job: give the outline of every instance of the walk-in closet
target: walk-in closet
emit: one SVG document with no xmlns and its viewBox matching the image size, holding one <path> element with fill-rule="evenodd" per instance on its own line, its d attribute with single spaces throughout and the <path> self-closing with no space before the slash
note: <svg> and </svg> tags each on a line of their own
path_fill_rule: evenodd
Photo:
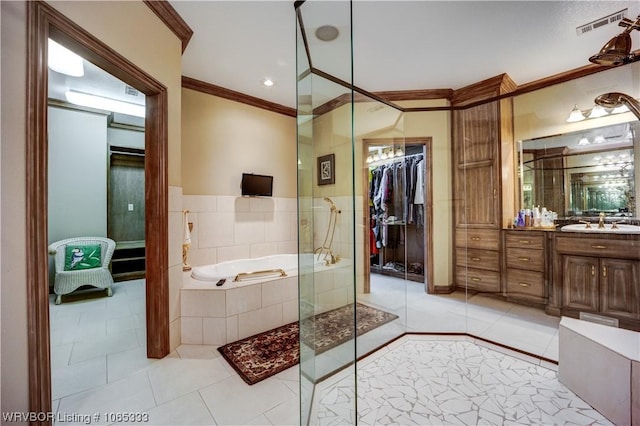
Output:
<svg viewBox="0 0 640 426">
<path fill-rule="evenodd" d="M 427 195 L 427 155 L 425 142 L 394 144 L 375 140 L 365 141 L 367 152 L 366 160 L 367 166 L 369 243 L 368 248 L 370 274 L 380 274 L 426 284 L 426 270 L 428 266 L 426 245 L 428 228 L 426 224 L 429 211 Z"/>
</svg>

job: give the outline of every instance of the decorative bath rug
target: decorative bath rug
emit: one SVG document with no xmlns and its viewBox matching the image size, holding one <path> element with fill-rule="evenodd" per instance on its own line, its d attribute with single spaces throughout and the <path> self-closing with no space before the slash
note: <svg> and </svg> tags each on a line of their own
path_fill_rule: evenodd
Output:
<svg viewBox="0 0 640 426">
<path fill-rule="evenodd" d="M 299 362 L 299 322 L 294 322 L 283 326 L 221 346 L 218 350 L 245 382 L 251 385 L 256 383 L 295 365 Z M 316 354 L 320 354 L 353 338 L 354 306 L 349 305 L 316 315 L 313 319 L 309 318 L 303 321 L 302 341 L 310 347 L 315 347 Z M 357 303 L 356 308 L 357 319 L 356 323 L 357 335 L 361 335 L 398 318 L 398 316 L 372 307 Z"/>
</svg>

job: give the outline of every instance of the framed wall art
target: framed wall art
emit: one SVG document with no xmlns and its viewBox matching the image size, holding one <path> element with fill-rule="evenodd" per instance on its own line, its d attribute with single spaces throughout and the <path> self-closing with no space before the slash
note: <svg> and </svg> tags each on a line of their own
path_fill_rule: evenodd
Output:
<svg viewBox="0 0 640 426">
<path fill-rule="evenodd" d="M 318 185 L 335 184 L 335 154 L 328 154 L 328 155 L 317 157 L 317 177 Z"/>
</svg>

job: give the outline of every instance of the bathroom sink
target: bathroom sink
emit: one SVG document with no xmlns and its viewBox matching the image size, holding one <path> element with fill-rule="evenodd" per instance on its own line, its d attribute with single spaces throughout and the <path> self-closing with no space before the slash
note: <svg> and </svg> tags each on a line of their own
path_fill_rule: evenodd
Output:
<svg viewBox="0 0 640 426">
<path fill-rule="evenodd" d="M 561 228 L 561 231 L 566 232 L 579 232 L 602 233 L 636 234 L 636 233 L 640 234 L 640 226 L 635 225 L 623 224 L 618 224 L 617 229 L 612 227 L 612 224 L 605 224 L 605 228 L 598 229 L 598 223 L 592 223 L 590 228 L 586 228 L 586 224 L 581 223 L 577 224 L 566 225 Z"/>
</svg>

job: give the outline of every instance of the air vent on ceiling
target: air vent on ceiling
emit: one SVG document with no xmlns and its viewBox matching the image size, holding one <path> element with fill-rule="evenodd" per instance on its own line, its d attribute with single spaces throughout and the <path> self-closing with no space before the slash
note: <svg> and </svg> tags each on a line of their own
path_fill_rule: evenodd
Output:
<svg viewBox="0 0 640 426">
<path fill-rule="evenodd" d="M 628 9 L 623 10 L 619 11 L 581 26 L 576 28 L 576 32 L 578 36 L 585 34 L 604 26 L 611 24 L 616 24 L 628 15 Z"/>
<path fill-rule="evenodd" d="M 125 94 L 133 96 L 138 96 L 138 90 L 128 85 L 125 85 Z"/>
</svg>

